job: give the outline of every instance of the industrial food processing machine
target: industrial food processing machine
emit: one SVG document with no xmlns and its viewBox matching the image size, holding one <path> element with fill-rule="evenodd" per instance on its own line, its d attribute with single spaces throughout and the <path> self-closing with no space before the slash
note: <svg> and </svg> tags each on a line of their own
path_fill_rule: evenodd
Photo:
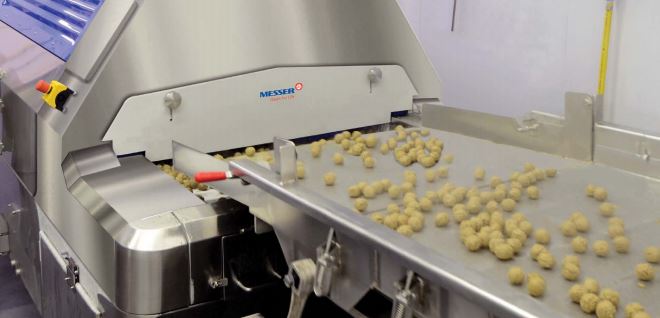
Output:
<svg viewBox="0 0 660 318">
<path fill-rule="evenodd" d="M 185 2 L 172 0 L 54 1 L 7 0 L 0 4 L 0 103 L 3 121 L 0 208 L 0 251 L 7 254 L 43 317 L 182 317 L 301 316 L 306 303 L 320 299 L 331 300 L 325 315 L 366 317 L 570 317 L 582 314 L 565 298 L 568 282 L 548 279 L 548 294 L 538 300 L 506 283 L 506 266 L 484 255 L 468 253 L 456 241 L 457 226 L 441 232 L 429 220 L 426 230 L 406 238 L 355 212 L 344 188 L 360 181 L 387 178 L 399 182 L 402 167 L 389 155 L 377 155 L 377 168 L 365 171 L 359 157 L 347 157 L 342 168 L 332 164 L 331 155 L 342 148 L 330 140 L 321 155 L 312 156 L 309 142 L 330 138 L 342 130 L 358 130 L 386 141 L 395 125 L 429 127 L 429 136 L 442 139 L 457 159 L 448 179 L 458 184 L 472 185 L 471 168 L 480 164 L 490 173 L 504 176 L 528 162 L 559 169 L 558 177 L 541 185 L 545 200 L 524 203 L 530 220 L 551 227 L 575 209 L 589 210 L 591 202 L 581 194 L 586 183 L 616 184 L 637 194 L 635 202 L 612 190 L 611 196 L 632 210 L 626 222 L 633 242 L 651 239 L 657 246 L 657 212 L 651 210 L 658 187 L 654 137 L 599 123 L 597 101 L 584 94 L 568 93 L 565 117 L 536 113 L 520 121 L 440 107 L 440 82 L 395 0 L 202 0 Z M 584 271 L 621 290 L 622 302 L 639 301 L 652 314 L 659 314 L 657 282 L 638 289 L 628 273 L 635 260 L 612 257 L 605 266 L 593 259 L 583 259 Z M 185 178 L 202 171 L 222 172 L 227 179 L 200 186 Z M 265 148 L 260 161 L 240 155 L 228 160 L 217 159 L 249 146 Z M 338 183 L 331 189 L 323 184 L 323 173 L 335 169 Z M 369 203 L 374 211 L 386 208 L 387 202 L 381 198 Z M 304 162 L 308 175 L 296 178 L 298 161 Z M 529 268 L 535 265 L 527 257 L 516 264 Z M 567 251 L 562 242 L 552 246 L 553 252 Z M 431 185 L 420 185 L 418 191 L 431 190 Z M 420 165 L 409 167 L 423 175 Z"/>
</svg>

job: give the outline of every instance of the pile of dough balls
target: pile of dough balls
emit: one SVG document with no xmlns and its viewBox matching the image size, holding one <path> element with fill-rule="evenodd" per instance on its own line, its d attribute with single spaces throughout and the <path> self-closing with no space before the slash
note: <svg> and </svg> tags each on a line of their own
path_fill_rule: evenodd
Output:
<svg viewBox="0 0 660 318">
<path fill-rule="evenodd" d="M 163 164 L 158 166 L 162 171 L 169 175 L 188 190 L 192 192 L 194 190 L 205 191 L 209 189 L 207 185 L 195 182 L 194 179 L 181 172 L 177 170 L 171 165 Z"/>
<path fill-rule="evenodd" d="M 603 187 L 592 185 L 594 184 L 588 184 L 586 188 L 585 192 L 588 197 L 591 197 L 601 202 L 605 202 L 608 198 L 608 194 L 607 190 Z"/>
<path fill-rule="evenodd" d="M 574 284 L 569 290 L 569 297 L 571 301 L 578 304 L 583 312 L 587 314 L 594 314 L 599 318 L 614 318 L 616 315 L 620 301 L 620 296 L 618 292 L 609 288 L 604 288 L 601 290 L 598 281 L 592 278 L 588 278 L 581 284 Z"/>
<path fill-rule="evenodd" d="M 530 273 L 526 275 L 522 268 L 517 266 L 513 266 L 508 271 L 508 277 L 510 284 L 515 286 L 519 286 L 524 283 L 526 277 L 527 283 L 527 289 L 530 296 L 537 297 L 541 297 L 544 295 L 546 287 L 545 279 L 538 273 Z"/>
<path fill-rule="evenodd" d="M 651 316 L 646 312 L 644 307 L 640 304 L 635 302 L 631 303 L 629 303 L 625 308 L 624 310 L 626 318 L 650 318 Z"/>
<path fill-rule="evenodd" d="M 574 255 L 567 255 L 562 262 L 562 266 L 561 273 L 564 278 L 569 281 L 575 281 L 579 278 L 581 271 L 581 267 L 579 257 Z"/>
<path fill-rule="evenodd" d="M 544 269 L 550 269 L 554 268 L 555 262 L 555 258 L 545 246 L 538 243 L 533 245 L 530 251 L 530 256 Z"/>
<path fill-rule="evenodd" d="M 388 150 L 393 150 L 394 159 L 403 166 L 407 167 L 414 163 L 418 163 L 426 168 L 430 168 L 436 165 L 441 157 L 444 146 L 444 142 L 434 137 L 430 137 L 430 131 L 426 130 L 418 131 L 414 130 L 408 131 L 400 125 L 396 127 L 394 132 L 395 136 L 387 140 L 387 146 Z M 381 150 L 382 154 L 384 151 L 384 146 Z M 422 138 L 428 138 L 426 141 Z"/>
</svg>

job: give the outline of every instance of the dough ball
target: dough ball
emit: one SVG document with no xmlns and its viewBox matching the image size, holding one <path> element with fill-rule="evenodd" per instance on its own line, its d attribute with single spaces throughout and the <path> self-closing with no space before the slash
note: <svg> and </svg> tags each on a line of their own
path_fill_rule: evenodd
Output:
<svg viewBox="0 0 660 318">
<path fill-rule="evenodd" d="M 505 190 L 501 189 L 496 189 L 493 193 L 493 197 L 496 202 L 500 203 L 506 198 L 507 194 L 507 193 Z"/>
<path fill-rule="evenodd" d="M 642 263 L 638 264 L 635 268 L 635 272 L 637 276 L 638 279 L 642 281 L 651 281 L 655 279 L 655 270 L 650 263 Z"/>
<path fill-rule="evenodd" d="M 489 212 L 494 212 L 499 210 L 499 204 L 494 200 L 490 201 L 486 204 L 486 211 Z"/>
<path fill-rule="evenodd" d="M 357 185 L 361 192 L 368 184 L 368 183 L 364 181 L 361 181 L 360 183 L 359 181 Z"/>
<path fill-rule="evenodd" d="M 386 216 L 385 216 L 383 224 L 389 228 L 393 230 L 395 230 L 397 229 L 399 225 L 398 220 L 398 215 L 396 214 L 391 214 Z"/>
<path fill-rule="evenodd" d="M 371 153 L 369 151 L 365 150 L 364 152 L 363 150 L 361 154 L 360 152 L 360 156 L 362 160 L 366 159 L 367 157 L 371 157 Z"/>
<path fill-rule="evenodd" d="M 555 260 L 553 255 L 547 251 L 544 251 L 539 254 L 537 261 L 542 268 L 547 269 L 551 269 L 553 268 L 555 264 Z"/>
<path fill-rule="evenodd" d="M 426 168 L 429 168 L 435 165 L 436 162 L 435 161 L 432 156 L 424 156 L 421 161 L 419 161 L 422 166 Z"/>
<path fill-rule="evenodd" d="M 371 134 L 366 137 L 365 142 L 368 148 L 374 148 L 378 142 L 378 138 L 375 135 Z"/>
<path fill-rule="evenodd" d="M 366 199 L 362 198 L 355 199 L 354 206 L 358 212 L 363 212 L 367 209 L 368 205 L 368 201 Z"/>
<path fill-rule="evenodd" d="M 519 176 L 516 181 L 522 186 L 520 187 L 526 187 L 530 186 L 531 182 L 530 178 L 527 174 L 523 174 Z"/>
<path fill-rule="evenodd" d="M 580 261 L 579 256 L 575 255 L 566 255 L 563 260 L 562 263 L 565 264 L 573 264 L 579 267 L 580 265 Z"/>
<path fill-rule="evenodd" d="M 535 244 L 531 247 L 530 251 L 530 255 L 533 260 L 537 260 L 540 254 L 546 250 L 545 246 L 540 244 Z"/>
<path fill-rule="evenodd" d="M 410 218 L 411 217 L 407 214 L 403 214 L 399 213 L 401 214 L 397 214 L 397 221 L 399 225 L 402 225 L 407 224 Z"/>
<path fill-rule="evenodd" d="M 533 227 L 531 223 L 529 221 L 525 220 L 526 221 L 521 221 L 518 226 L 520 230 L 522 230 L 527 236 L 531 235 L 533 231 Z"/>
<path fill-rule="evenodd" d="M 596 187 L 594 190 L 593 194 L 595 199 L 602 202 L 603 201 L 604 201 L 608 198 L 608 194 L 606 190 L 602 187 Z"/>
<path fill-rule="evenodd" d="M 449 221 L 449 214 L 445 212 L 441 212 L 437 214 L 435 218 L 435 223 L 437 227 L 444 227 L 448 225 Z"/>
<path fill-rule="evenodd" d="M 413 230 L 411 226 L 406 224 L 407 225 L 401 225 L 397 228 L 397 232 L 402 235 L 408 237 L 412 236 L 413 232 Z"/>
<path fill-rule="evenodd" d="M 513 258 L 514 254 L 514 252 L 513 247 L 507 244 L 500 244 L 495 247 L 495 251 L 494 252 L 496 257 L 500 260 L 509 260 Z"/>
<path fill-rule="evenodd" d="M 592 248 L 595 254 L 600 257 L 604 257 L 608 256 L 609 252 L 609 245 L 606 241 L 602 240 L 598 240 L 593 243 L 593 244 Z"/>
<path fill-rule="evenodd" d="M 371 169 L 375 167 L 375 159 L 374 159 L 371 157 L 367 157 L 363 159 L 363 164 L 365 168 L 370 169 Z"/>
<path fill-rule="evenodd" d="M 625 227 L 624 220 L 618 217 L 613 217 L 608 220 L 608 226 L 615 225 L 613 224 L 618 224 Z"/>
<path fill-rule="evenodd" d="M 348 188 L 348 193 L 349 197 L 354 198 L 355 198 L 359 197 L 362 193 L 361 189 L 357 185 L 353 185 Z"/>
<path fill-rule="evenodd" d="M 336 173 L 332 172 L 328 172 L 326 173 L 325 173 L 323 178 L 326 186 L 334 186 L 334 185 L 336 181 Z"/>
<path fill-rule="evenodd" d="M 614 318 L 616 314 L 616 307 L 608 300 L 602 300 L 598 302 L 598 303 L 595 310 L 597 318 Z"/>
<path fill-rule="evenodd" d="M 405 193 L 412 192 L 415 186 L 412 183 L 408 182 L 403 182 L 401 185 L 401 190 Z"/>
<path fill-rule="evenodd" d="M 580 307 L 583 312 L 588 314 L 592 314 L 595 312 L 597 305 L 600 300 L 598 296 L 596 294 L 592 293 L 585 293 L 581 298 L 579 304 L 580 302 Z"/>
<path fill-rule="evenodd" d="M 456 205 L 457 201 L 456 197 L 452 194 L 445 194 L 443 197 L 442 202 L 444 206 L 450 208 Z"/>
<path fill-rule="evenodd" d="M 355 140 L 362 136 L 362 133 L 359 131 L 353 131 L 351 137 L 351 139 Z"/>
<path fill-rule="evenodd" d="M 600 298 L 606 300 L 610 302 L 616 307 L 618 307 L 620 301 L 620 297 L 619 293 L 612 289 L 608 288 L 604 288 L 600 293 Z"/>
<path fill-rule="evenodd" d="M 474 235 L 470 235 L 465 239 L 464 244 L 465 246 L 469 251 L 474 252 L 479 251 L 481 248 L 481 240 L 478 236 Z"/>
<path fill-rule="evenodd" d="M 296 178 L 301 179 L 305 179 L 305 166 L 301 165 L 298 165 L 296 168 Z"/>
<path fill-rule="evenodd" d="M 479 213 L 481 211 L 482 207 L 479 199 L 470 199 L 467 204 L 466 207 L 466 208 L 470 213 L 475 214 Z"/>
<path fill-rule="evenodd" d="M 384 220 L 384 216 L 382 213 L 378 212 L 375 212 L 369 215 L 370 219 L 377 223 L 382 224 L 383 224 Z"/>
<path fill-rule="evenodd" d="M 548 230 L 544 228 L 539 228 L 541 229 L 537 229 L 534 233 L 534 237 L 537 243 L 541 244 L 546 245 L 550 243 L 551 238 L 550 234 Z"/>
<path fill-rule="evenodd" d="M 660 262 L 660 248 L 651 246 L 650 246 L 644 249 L 644 255 L 647 262 L 656 264 Z"/>
<path fill-rule="evenodd" d="M 623 236 L 618 236 L 613 239 L 616 252 L 622 254 L 628 253 L 630 246 L 630 241 L 627 237 Z"/>
<path fill-rule="evenodd" d="M 430 212 L 432 208 L 433 204 L 433 203 L 430 199 L 426 198 L 422 198 L 419 202 L 421 211 L 424 212 Z"/>
<path fill-rule="evenodd" d="M 617 207 L 613 204 L 608 202 L 603 202 L 605 203 L 600 204 L 599 209 L 601 215 L 605 217 L 610 217 L 614 215 L 616 208 Z"/>
<path fill-rule="evenodd" d="M 608 225 L 608 235 L 612 238 L 625 235 L 625 231 L 623 226 L 619 224 Z"/>
<path fill-rule="evenodd" d="M 411 170 L 407 170 L 405 171 L 404 172 L 404 181 L 412 184 L 416 184 L 417 182 L 417 176 L 415 172 Z"/>
<path fill-rule="evenodd" d="M 390 150 L 390 148 L 387 143 L 382 143 L 379 149 L 379 150 L 381 154 L 386 155 Z"/>
<path fill-rule="evenodd" d="M 445 166 L 441 166 L 443 167 L 438 168 L 437 172 L 437 176 L 440 178 L 447 178 L 448 176 L 449 168 Z"/>
<path fill-rule="evenodd" d="M 430 130 L 426 129 L 422 129 L 424 130 L 421 130 L 420 134 L 425 137 L 430 135 Z"/>
<path fill-rule="evenodd" d="M 529 186 L 526 191 L 529 198 L 533 200 L 538 200 L 540 197 L 540 191 L 538 187 L 534 186 Z"/>
<path fill-rule="evenodd" d="M 554 178 L 557 174 L 557 169 L 551 168 L 549 168 L 545 170 L 545 172 L 546 176 L 550 178 Z"/>
<path fill-rule="evenodd" d="M 579 266 L 573 263 L 565 263 L 562 267 L 561 273 L 564 278 L 569 281 L 575 281 L 579 278 L 581 271 Z"/>
<path fill-rule="evenodd" d="M 633 318 L 653 318 L 646 312 L 638 312 L 633 315 Z"/>
<path fill-rule="evenodd" d="M 535 275 L 530 274 L 528 280 L 527 286 L 528 292 L 531 296 L 536 297 L 541 297 L 544 295 L 546 286 L 545 281 L 541 276 L 537 274 Z"/>
<path fill-rule="evenodd" d="M 584 280 L 583 285 L 589 294 L 590 293 L 596 294 L 599 292 L 600 288 L 599 282 L 592 278 L 588 277 Z"/>
<path fill-rule="evenodd" d="M 384 192 L 384 188 L 383 184 L 379 181 L 376 181 L 371 184 L 371 185 L 375 190 L 377 195 L 381 194 Z"/>
<path fill-rule="evenodd" d="M 502 179 L 498 176 L 492 176 L 490 180 L 490 185 L 491 189 L 494 189 L 499 185 L 503 183 Z"/>
<path fill-rule="evenodd" d="M 424 225 L 424 219 L 421 217 L 417 216 L 413 216 L 408 219 L 408 224 L 412 229 L 415 232 L 419 232 L 423 229 Z"/>
<path fill-rule="evenodd" d="M 395 203 L 389 203 L 387 207 L 387 211 L 389 214 L 400 213 L 400 207 Z"/>
<path fill-rule="evenodd" d="M 513 249 L 515 254 L 518 254 L 522 248 L 523 246 L 523 244 L 519 239 L 515 238 L 508 238 L 506 241 L 506 243 L 510 245 Z"/>
<path fill-rule="evenodd" d="M 569 290 L 569 297 L 573 303 L 579 303 L 582 296 L 587 293 L 587 291 L 585 287 L 579 284 L 574 284 Z"/>
<path fill-rule="evenodd" d="M 467 211 L 463 209 L 461 209 L 453 211 L 453 216 L 457 224 L 458 223 L 462 222 L 467 219 L 468 219 L 468 213 Z"/>
<path fill-rule="evenodd" d="M 628 318 L 632 318 L 634 315 L 636 313 L 645 311 L 645 308 L 640 304 L 636 302 L 635 302 L 627 304 L 624 311 L 625 313 L 625 317 Z"/>
<path fill-rule="evenodd" d="M 516 201 L 514 199 L 508 198 L 507 199 L 503 199 L 501 203 L 502 209 L 507 212 L 511 212 L 515 209 L 516 205 Z"/>
<path fill-rule="evenodd" d="M 578 232 L 584 233 L 588 232 L 590 229 L 590 223 L 588 219 L 584 216 L 579 216 L 573 219 L 573 223 L 574 223 Z"/>
<path fill-rule="evenodd" d="M 369 184 L 362 189 L 362 194 L 365 198 L 370 199 L 371 199 L 375 198 L 377 193 L 375 188 Z"/>
<path fill-rule="evenodd" d="M 446 154 L 443 156 L 443 160 L 447 163 L 449 164 L 453 163 L 454 159 L 454 155 L 452 154 Z"/>
<path fill-rule="evenodd" d="M 525 279 L 525 273 L 521 267 L 516 266 L 509 268 L 508 274 L 509 282 L 513 285 L 522 285 Z"/>
<path fill-rule="evenodd" d="M 520 229 L 515 229 L 511 231 L 510 238 L 515 239 L 516 239 L 522 243 L 520 244 L 524 244 L 524 243 L 527 239 L 527 235 Z"/>
<path fill-rule="evenodd" d="M 479 181 L 483 181 L 485 177 L 486 173 L 484 168 L 482 167 L 476 167 L 473 174 L 475 180 Z"/>
<path fill-rule="evenodd" d="M 311 147 L 311 154 L 313 158 L 319 158 L 322 150 L 322 147 L 318 144 L 313 143 Z M 248 154 L 247 149 L 246 150 L 246 154 Z"/>
<path fill-rule="evenodd" d="M 577 235 L 577 230 L 576 226 L 574 222 L 570 220 L 566 220 L 568 221 L 563 222 L 561 226 L 561 231 L 564 236 L 569 237 L 573 237 Z"/>
<path fill-rule="evenodd" d="M 343 165 L 344 163 L 344 159 L 342 154 L 340 153 L 335 153 L 332 158 L 333 163 L 336 165 Z"/>
<path fill-rule="evenodd" d="M 399 186 L 395 185 L 391 185 L 388 190 L 388 196 L 392 199 L 398 199 L 401 195 L 402 190 Z"/>
<path fill-rule="evenodd" d="M 586 186 L 585 193 L 588 197 L 593 197 L 594 195 L 595 190 L 596 186 L 590 184 Z"/>
<path fill-rule="evenodd" d="M 436 181 L 437 179 L 437 174 L 435 170 L 430 169 L 425 171 L 425 178 L 427 182 L 432 183 Z"/>
</svg>

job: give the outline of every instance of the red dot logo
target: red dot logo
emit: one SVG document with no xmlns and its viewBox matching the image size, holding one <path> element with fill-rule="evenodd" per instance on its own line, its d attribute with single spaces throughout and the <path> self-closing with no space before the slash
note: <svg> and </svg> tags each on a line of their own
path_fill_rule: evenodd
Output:
<svg viewBox="0 0 660 318">
<path fill-rule="evenodd" d="M 294 87 L 295 87 L 295 90 L 302 90 L 303 88 L 303 84 L 299 82 L 300 83 L 296 83 Z"/>
</svg>

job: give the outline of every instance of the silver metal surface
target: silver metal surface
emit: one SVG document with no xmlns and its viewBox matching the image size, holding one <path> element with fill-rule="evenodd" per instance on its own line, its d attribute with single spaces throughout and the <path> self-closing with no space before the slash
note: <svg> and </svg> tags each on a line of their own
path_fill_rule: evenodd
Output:
<svg viewBox="0 0 660 318">
<path fill-rule="evenodd" d="M 565 117 L 536 112 L 532 112 L 522 120 L 517 120 L 512 118 L 442 106 L 437 104 L 424 104 L 422 119 L 424 126 L 484 139 L 499 143 L 506 144 L 582 160 L 592 160 L 593 138 L 593 112 L 594 106 L 593 97 L 586 94 L 576 93 L 567 93 L 565 97 Z"/>
<path fill-rule="evenodd" d="M 595 126 L 595 138 L 594 161 L 597 162 L 622 169 L 653 178 L 660 178 L 660 137 L 655 135 L 639 131 L 631 128 L 623 127 L 607 123 L 597 123 Z"/>
<path fill-rule="evenodd" d="M 514 261 L 503 264 L 487 252 L 469 253 L 459 242 L 456 224 L 440 230 L 433 227 L 433 215 L 427 215 L 425 230 L 408 240 L 352 211 L 352 202 L 344 192 L 347 187 L 360 181 L 372 181 L 387 178 L 397 183 L 402 181 L 401 167 L 391 157 L 374 154 L 377 164 L 375 169 L 365 171 L 359 158 L 347 157 L 343 168 L 332 165 L 331 156 L 339 147 L 329 142 L 319 159 L 312 158 L 307 145 L 298 147 L 299 160 L 304 161 L 308 174 L 305 179 L 288 186 L 279 185 L 276 174 L 246 161 L 232 162 L 230 166 L 242 172 L 247 181 L 304 213 L 348 236 L 379 251 L 380 255 L 392 256 L 394 263 L 414 271 L 433 284 L 437 284 L 451 292 L 449 304 L 471 302 L 500 317 L 572 317 L 581 315 L 579 308 L 566 299 L 566 292 L 571 285 L 560 276 L 557 269 L 550 272 L 541 270 L 525 252 Z M 433 135 L 445 141 L 445 152 L 454 154 L 457 160 L 450 168 L 450 181 L 458 185 L 482 186 L 486 183 L 475 183 L 472 176 L 473 167 L 480 165 L 486 168 L 489 176 L 497 175 L 505 177 L 515 170 L 521 170 L 524 162 L 531 162 L 543 167 L 559 168 L 559 175 L 554 179 L 549 179 L 539 184 L 543 198 L 538 201 L 525 201 L 518 205 L 536 227 L 544 226 L 552 232 L 553 241 L 549 248 L 558 260 L 571 253 L 570 240 L 562 237 L 558 227 L 573 211 L 580 210 L 586 212 L 593 228 L 587 236 L 590 241 L 607 237 L 606 228 L 607 220 L 598 215 L 598 202 L 583 196 L 584 187 L 590 183 L 606 186 L 610 189 L 610 198 L 625 215 L 627 232 L 633 243 L 629 255 L 611 254 L 606 261 L 589 254 L 582 257 L 582 277 L 595 277 L 605 286 L 617 289 L 622 294 L 622 303 L 638 301 L 644 304 L 650 313 L 660 313 L 657 302 L 658 292 L 653 285 L 643 289 L 638 287 L 633 271 L 639 255 L 649 240 L 660 240 L 657 229 L 659 216 L 654 208 L 660 185 L 657 181 L 633 175 L 620 170 L 563 158 L 450 133 L 433 131 Z M 507 268 L 513 264 L 521 266 L 527 271 L 541 271 L 549 285 L 546 296 L 540 300 L 535 300 L 526 295 L 526 291 L 509 285 L 506 276 Z M 338 181 L 334 187 L 328 188 L 322 183 L 322 175 L 329 170 L 338 172 Z M 384 210 L 390 199 L 381 197 L 370 201 L 370 212 Z M 437 189 L 440 185 L 420 182 L 417 189 L 419 196 L 430 188 Z M 425 171 L 416 165 L 413 169 L 420 177 Z M 462 313 L 451 307 L 444 309 L 454 313 Z M 388 134 L 381 133 L 380 137 L 383 141 Z M 351 244 L 342 244 L 347 250 Z M 341 259 L 351 262 L 347 256 Z"/>
</svg>

